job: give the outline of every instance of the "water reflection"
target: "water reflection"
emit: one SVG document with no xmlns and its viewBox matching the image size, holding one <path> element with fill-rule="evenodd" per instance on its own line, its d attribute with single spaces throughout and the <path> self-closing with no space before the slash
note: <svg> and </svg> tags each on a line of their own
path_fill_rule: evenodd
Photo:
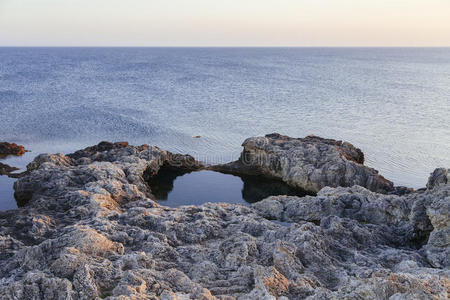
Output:
<svg viewBox="0 0 450 300">
<path fill-rule="evenodd" d="M 172 207 L 176 207 L 182 205 L 199 205 L 208 202 L 214 202 L 237 203 L 243 204 L 254 203 L 272 195 L 290 195 L 303 196 L 306 194 L 302 190 L 296 189 L 280 181 L 268 179 L 257 176 L 238 176 L 211 171 L 206 170 L 194 172 L 179 171 L 171 169 L 161 169 L 149 182 L 152 193 L 161 204 Z"/>
</svg>

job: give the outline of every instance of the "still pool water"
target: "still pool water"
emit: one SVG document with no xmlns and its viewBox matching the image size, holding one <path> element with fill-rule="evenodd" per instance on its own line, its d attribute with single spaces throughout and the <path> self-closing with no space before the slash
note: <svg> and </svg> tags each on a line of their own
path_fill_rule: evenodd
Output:
<svg viewBox="0 0 450 300">
<path fill-rule="evenodd" d="M 160 204 L 172 207 L 177 207 L 183 205 L 200 205 L 209 202 L 220 202 L 238 204 L 248 204 L 256 202 L 273 195 L 283 195 L 302 196 L 307 195 L 302 191 L 291 187 L 280 181 L 267 179 L 253 176 L 238 176 L 212 171 L 206 170 L 188 173 L 177 172 L 162 169 L 149 183 L 152 193 Z"/>
</svg>

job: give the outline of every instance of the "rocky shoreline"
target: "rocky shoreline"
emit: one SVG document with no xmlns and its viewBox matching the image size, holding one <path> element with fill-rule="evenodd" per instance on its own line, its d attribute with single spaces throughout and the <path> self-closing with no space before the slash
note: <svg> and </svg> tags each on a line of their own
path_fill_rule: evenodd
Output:
<svg viewBox="0 0 450 300">
<path fill-rule="evenodd" d="M 14 177 L 16 175 L 12 174 L 12 173 L 20 169 L 17 169 L 19 168 L 8 166 L 10 165 L 4 164 L 0 162 L 0 175 L 5 175 L 10 177 Z M 18 174 L 17 177 L 19 176 Z"/>
<path fill-rule="evenodd" d="M 12 156 L 20 156 L 26 153 L 29 150 L 26 150 L 24 146 L 20 145 L 15 144 L 17 143 L 1 142 L 0 140 L 0 159 L 2 159 L 7 157 L 11 155 Z M 0 175 L 5 175 L 12 178 L 16 178 L 20 177 L 20 174 L 14 173 L 15 171 L 19 170 L 18 168 L 4 164 L 0 162 Z"/>
<path fill-rule="evenodd" d="M 316 137 L 298 139 L 272 134 L 264 137 L 250 138 L 244 142 L 244 150 L 239 161 L 222 166 L 205 166 L 187 155 L 174 154 L 148 145 L 132 146 L 127 143 L 102 143 L 68 155 L 41 154 L 30 163 L 15 184 L 16 199 L 22 207 L 14 211 L 0 212 L 0 299 L 320 299 L 447 299 L 450 287 L 449 273 L 450 259 L 450 178 L 448 169 L 436 169 L 431 175 L 426 189 L 416 191 L 395 187 L 374 170 L 363 165 L 364 157 L 361 151 L 350 144 Z M 220 203 L 172 208 L 164 207 L 152 200 L 151 187 L 146 182 L 162 168 L 172 168 L 190 170 L 208 169 L 278 178 L 293 186 L 314 192 L 315 196 L 273 196 L 249 206 Z"/>
</svg>

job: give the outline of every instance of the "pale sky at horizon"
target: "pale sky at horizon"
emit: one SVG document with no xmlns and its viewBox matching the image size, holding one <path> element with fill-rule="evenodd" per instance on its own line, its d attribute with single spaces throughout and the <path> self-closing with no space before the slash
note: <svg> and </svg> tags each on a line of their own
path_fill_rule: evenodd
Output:
<svg viewBox="0 0 450 300">
<path fill-rule="evenodd" d="M 450 46 L 450 0 L 268 0 L 121 0 L 0 0 L 0 46 Z"/>
</svg>

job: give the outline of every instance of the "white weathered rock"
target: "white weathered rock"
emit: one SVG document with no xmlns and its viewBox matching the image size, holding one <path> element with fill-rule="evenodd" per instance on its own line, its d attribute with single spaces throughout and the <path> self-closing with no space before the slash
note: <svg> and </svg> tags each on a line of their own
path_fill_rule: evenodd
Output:
<svg viewBox="0 0 450 300">
<path fill-rule="evenodd" d="M 256 174 L 280 179 L 291 185 L 298 187 L 306 191 L 315 193 L 327 186 L 331 187 L 360 185 L 372 191 L 383 193 L 393 190 L 393 183 L 383 177 L 374 169 L 364 166 L 364 154 L 350 143 L 310 136 L 303 138 L 293 138 L 274 133 L 261 137 L 253 137 L 244 141 L 243 145 L 244 149 L 239 160 L 232 163 L 213 167 L 213 169 L 234 173 Z"/>
<path fill-rule="evenodd" d="M 449 283 L 449 218 L 450 184 L 441 184 L 425 191 L 410 193 L 402 196 L 379 194 L 358 186 L 321 189 L 317 196 L 298 197 L 274 196 L 250 206 L 214 203 L 174 208 L 161 206 L 151 199 L 151 191 L 143 178 L 156 173 L 163 164 L 178 162 L 179 166 L 189 168 L 192 162 L 190 157 L 176 156 L 155 147 L 103 143 L 68 156 L 60 155 L 40 155 L 30 166 L 28 172 L 16 182 L 15 188 L 19 198 L 28 204 L 14 211 L 0 212 L 0 299 L 228 299 L 447 299 Z"/>
</svg>

